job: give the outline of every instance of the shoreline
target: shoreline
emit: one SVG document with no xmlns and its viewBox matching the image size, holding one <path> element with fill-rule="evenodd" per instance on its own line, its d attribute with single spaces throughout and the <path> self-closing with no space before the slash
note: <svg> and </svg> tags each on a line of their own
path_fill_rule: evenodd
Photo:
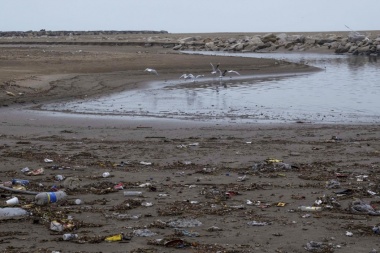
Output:
<svg viewBox="0 0 380 253">
<path fill-rule="evenodd" d="M 19 207 L 32 214 L 16 218 L 0 217 L 0 252 L 109 252 L 111 246 L 113 252 L 153 253 L 186 251 L 215 253 L 220 252 L 304 252 L 308 250 L 326 252 L 369 252 L 374 249 L 379 250 L 378 235 L 373 228 L 380 225 L 379 216 L 352 208 L 355 200 L 360 200 L 379 214 L 380 129 L 377 124 L 354 125 L 302 123 L 276 124 L 222 124 L 171 120 L 126 118 L 108 116 L 68 115 L 25 110 L 28 106 L 60 101 L 79 100 L 128 89 L 136 89 L 158 78 L 143 71 L 147 66 L 159 69 L 162 80 L 178 78 L 183 73 L 211 72 L 209 62 L 220 62 L 224 66 L 250 73 L 270 74 L 275 72 L 306 71 L 312 68 L 293 63 L 275 64 L 276 60 L 192 56 L 169 53 L 167 49 L 132 47 L 89 47 L 2 48 L 0 62 L 0 102 L 0 185 L 9 184 L 14 179 L 29 180 L 26 190 L 36 192 L 51 192 L 62 189 L 68 194 L 65 200 L 43 206 L 35 205 L 34 196 L 0 189 L 0 208 L 10 207 L 4 203 L 12 197 L 19 197 Z M 106 237 L 122 233 L 126 237 L 122 241 L 106 242 Z M 78 238 L 71 241 L 63 241 L 62 236 L 66 233 L 78 234 Z M 52 221 L 66 225 L 63 231 L 51 230 Z M 140 191 L 143 196 L 129 197 L 124 195 L 124 191 Z M 38 75 L 65 75 L 57 79 L 38 79 Z M 43 168 L 43 173 L 35 175 L 22 172 L 26 168 L 33 171 Z M 301 206 L 318 207 L 319 211 L 301 211 Z M 78 183 L 77 188 L 70 188 L 65 181 L 69 179 Z M 13 92 L 15 96 L 7 95 L 5 91 Z"/>
</svg>

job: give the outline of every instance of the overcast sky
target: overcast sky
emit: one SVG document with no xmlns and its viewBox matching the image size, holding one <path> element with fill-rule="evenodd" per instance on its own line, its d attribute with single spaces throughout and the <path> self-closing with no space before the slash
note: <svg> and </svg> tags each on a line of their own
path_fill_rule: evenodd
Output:
<svg viewBox="0 0 380 253">
<path fill-rule="evenodd" d="M 0 31 L 21 31 L 45 29 L 50 30 L 165 30 L 171 33 L 237 32 L 259 32 L 346 31 L 345 25 L 354 30 L 380 30 L 380 0 L 241 0 L 0 0 Z"/>
</svg>

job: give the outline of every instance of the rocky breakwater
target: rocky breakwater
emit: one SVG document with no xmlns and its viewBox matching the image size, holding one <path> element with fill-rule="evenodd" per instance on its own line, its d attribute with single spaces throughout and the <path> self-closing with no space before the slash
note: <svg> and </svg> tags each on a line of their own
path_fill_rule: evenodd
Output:
<svg viewBox="0 0 380 253">
<path fill-rule="evenodd" d="M 245 36 L 241 38 L 223 38 L 219 37 L 213 38 L 203 38 L 200 36 L 183 38 L 179 39 L 177 44 L 172 48 L 175 50 L 211 51 L 246 52 L 258 52 L 289 51 L 328 50 L 338 54 L 367 55 L 380 56 L 380 35 L 363 35 L 357 32 L 351 32 L 345 35 L 341 34 L 314 34 L 310 35 L 298 34 L 291 34 L 282 33 L 278 34 L 270 33 L 262 35 Z"/>
</svg>

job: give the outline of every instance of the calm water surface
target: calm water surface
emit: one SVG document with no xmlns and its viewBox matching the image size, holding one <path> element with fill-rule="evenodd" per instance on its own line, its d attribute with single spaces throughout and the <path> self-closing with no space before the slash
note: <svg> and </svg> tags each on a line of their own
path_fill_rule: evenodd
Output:
<svg viewBox="0 0 380 253">
<path fill-rule="evenodd" d="M 342 55 L 328 55 L 301 53 L 267 53 L 263 54 L 251 53 L 234 54 L 234 56 L 264 58 L 272 58 L 295 62 L 301 62 L 314 66 L 320 67 L 323 71 L 306 74 L 292 74 L 272 76 L 260 76 L 252 73 L 253 80 L 241 79 L 236 76 L 221 80 L 208 77 L 203 78 L 201 82 L 193 83 L 189 81 L 177 80 L 155 82 L 145 89 L 129 91 L 97 99 L 70 103 L 45 105 L 42 109 L 61 111 L 69 111 L 75 113 L 102 114 L 170 118 L 208 121 L 245 123 L 254 122 L 290 122 L 301 121 L 319 123 L 380 123 L 380 59 L 375 57 L 350 56 Z M 227 55 L 226 53 L 202 52 L 202 54 Z M 197 74 L 210 74 L 208 73 L 193 73 Z"/>
</svg>

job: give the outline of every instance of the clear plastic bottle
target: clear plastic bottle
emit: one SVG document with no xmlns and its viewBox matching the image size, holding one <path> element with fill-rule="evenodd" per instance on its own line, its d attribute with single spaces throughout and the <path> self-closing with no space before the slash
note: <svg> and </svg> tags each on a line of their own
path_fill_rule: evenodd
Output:
<svg viewBox="0 0 380 253">
<path fill-rule="evenodd" d="M 49 203 L 54 203 L 64 199 L 68 196 L 67 195 L 64 191 L 58 191 L 56 192 L 44 192 L 40 193 L 35 196 L 35 203 L 38 205 L 45 205 Z"/>
<path fill-rule="evenodd" d="M 124 191 L 124 196 L 141 196 L 144 194 L 140 191 Z"/>
<path fill-rule="evenodd" d="M 320 211 L 322 210 L 322 207 L 308 206 L 300 206 L 298 209 L 302 211 L 307 211 L 311 212 Z"/>
<path fill-rule="evenodd" d="M 0 208 L 0 219 L 5 219 L 20 216 L 25 216 L 29 213 L 27 211 L 21 208 L 7 207 L 5 208 Z"/>
<path fill-rule="evenodd" d="M 78 238 L 78 235 L 76 234 L 65 234 L 62 236 L 63 240 L 67 241 L 69 240 L 73 240 Z"/>
</svg>

